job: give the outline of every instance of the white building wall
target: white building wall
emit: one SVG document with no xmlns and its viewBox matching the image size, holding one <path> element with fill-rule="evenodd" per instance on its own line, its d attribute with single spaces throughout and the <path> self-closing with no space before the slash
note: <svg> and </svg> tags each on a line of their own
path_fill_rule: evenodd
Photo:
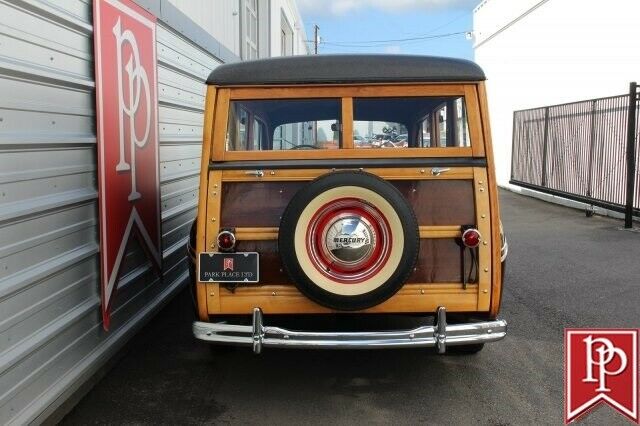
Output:
<svg viewBox="0 0 640 426">
<path fill-rule="evenodd" d="M 258 0 L 258 45 L 259 57 L 280 56 L 287 54 L 300 55 L 309 53 L 308 44 L 303 23 L 295 0 Z M 243 47 L 241 42 L 244 35 L 244 24 L 243 19 L 245 0 L 166 0 L 172 5 L 178 8 L 204 30 L 211 35 L 236 56 L 245 58 L 246 54 L 242 51 Z M 290 25 L 292 32 L 291 51 L 283 52 L 281 45 L 281 31 L 283 19 Z"/>
<path fill-rule="evenodd" d="M 638 40 L 638 18 L 640 14 L 640 2 L 625 0 L 484 0 L 474 11 L 475 60 L 484 70 L 488 79 L 487 84 L 498 179 L 499 184 L 507 184 L 510 174 L 513 111 L 522 109 L 626 93 L 629 81 L 640 80 L 640 44 Z"/>
<path fill-rule="evenodd" d="M 240 0 L 167 0 L 173 5 L 226 47 L 237 56 L 240 56 L 239 32 L 240 30 Z"/>
<path fill-rule="evenodd" d="M 281 25 L 283 16 L 290 25 L 293 31 L 293 38 L 292 42 L 293 48 L 293 55 L 305 55 L 310 53 L 305 28 L 296 3 L 294 0 L 270 0 L 270 11 L 271 17 L 270 21 L 272 24 L 270 34 L 271 52 L 271 56 L 284 56 L 285 52 L 282 51 L 281 44 Z M 268 1 L 266 0 L 257 0 L 260 1 Z"/>
</svg>

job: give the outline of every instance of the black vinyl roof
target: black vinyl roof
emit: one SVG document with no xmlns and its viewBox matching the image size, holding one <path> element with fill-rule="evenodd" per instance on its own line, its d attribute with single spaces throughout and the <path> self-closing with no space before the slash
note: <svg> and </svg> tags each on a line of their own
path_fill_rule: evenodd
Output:
<svg viewBox="0 0 640 426">
<path fill-rule="evenodd" d="M 318 55 L 279 57 L 250 61 L 238 62 L 221 65 L 212 72 L 207 80 L 207 84 L 223 86 L 236 85 L 330 83 L 373 83 L 478 81 L 485 80 L 485 75 L 482 69 L 473 62 L 461 59 L 426 56 L 402 55 L 377 55 Z"/>
</svg>

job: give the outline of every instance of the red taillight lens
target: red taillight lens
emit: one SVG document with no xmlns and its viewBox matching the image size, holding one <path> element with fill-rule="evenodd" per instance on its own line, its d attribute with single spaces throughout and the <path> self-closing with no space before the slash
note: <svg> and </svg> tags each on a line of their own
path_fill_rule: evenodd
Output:
<svg viewBox="0 0 640 426">
<path fill-rule="evenodd" d="M 233 249 L 235 245 L 236 241 L 235 235 L 229 231 L 223 231 L 218 234 L 218 246 L 220 250 L 227 251 Z"/>
<path fill-rule="evenodd" d="M 477 229 L 472 228 L 464 231 L 462 237 L 463 244 L 467 247 L 471 248 L 475 248 L 479 246 L 481 239 L 481 235 Z"/>
</svg>

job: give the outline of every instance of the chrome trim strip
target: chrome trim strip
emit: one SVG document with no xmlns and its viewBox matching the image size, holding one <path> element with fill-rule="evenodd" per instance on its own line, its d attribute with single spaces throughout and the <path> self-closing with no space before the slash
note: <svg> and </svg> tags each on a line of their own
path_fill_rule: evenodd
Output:
<svg viewBox="0 0 640 426">
<path fill-rule="evenodd" d="M 406 158 L 359 158 L 349 159 L 345 158 L 333 159 L 320 158 L 314 159 L 279 160 L 254 160 L 209 162 L 209 170 L 247 170 L 251 171 L 260 170 L 299 169 L 324 169 L 328 168 L 343 169 L 397 168 L 414 167 L 487 167 L 487 162 L 485 157 L 408 157 Z"/>
<path fill-rule="evenodd" d="M 193 335 L 200 340 L 219 343 L 252 346 L 254 353 L 259 354 L 263 347 L 354 349 L 365 349 L 411 347 L 436 347 L 439 353 L 445 353 L 448 346 L 452 346 L 492 342 L 500 340 L 506 336 L 507 323 L 503 320 L 448 325 L 446 319 L 446 308 L 438 307 L 435 324 L 430 326 L 423 326 L 409 330 L 361 332 L 328 332 L 296 331 L 263 325 L 263 313 L 260 308 L 253 308 L 253 325 L 236 325 L 221 323 L 193 322 Z"/>
</svg>

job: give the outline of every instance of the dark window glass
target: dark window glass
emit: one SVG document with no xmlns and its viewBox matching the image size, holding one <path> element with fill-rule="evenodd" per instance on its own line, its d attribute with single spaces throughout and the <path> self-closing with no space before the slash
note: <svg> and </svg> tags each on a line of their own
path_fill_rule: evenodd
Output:
<svg viewBox="0 0 640 426">
<path fill-rule="evenodd" d="M 324 149 L 340 148 L 341 112 L 341 99 L 308 99 L 296 100 L 284 99 L 282 100 L 263 100 L 231 101 L 230 106 L 226 149 L 230 151 L 275 150 Z"/>
<path fill-rule="evenodd" d="M 396 148 L 419 147 L 469 147 L 470 143 L 464 97 L 408 97 L 406 98 L 366 98 L 354 99 L 354 144 L 356 148 Z"/>
</svg>

